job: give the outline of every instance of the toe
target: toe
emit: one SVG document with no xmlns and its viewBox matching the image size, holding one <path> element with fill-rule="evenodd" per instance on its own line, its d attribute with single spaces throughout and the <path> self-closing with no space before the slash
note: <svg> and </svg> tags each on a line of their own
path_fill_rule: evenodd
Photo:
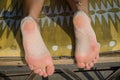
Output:
<svg viewBox="0 0 120 80">
<path fill-rule="evenodd" d="M 78 61 L 77 66 L 80 68 L 84 68 L 85 66 L 85 64 L 83 63 L 79 63 Z"/>
<path fill-rule="evenodd" d="M 90 70 L 91 68 L 91 67 L 88 62 L 85 67 L 86 70 Z"/>
<path fill-rule="evenodd" d="M 34 69 L 34 73 L 38 74 L 40 71 L 40 69 L 36 69 L 35 71 Z"/>
<path fill-rule="evenodd" d="M 46 71 L 43 71 L 43 77 L 47 77 L 48 75 Z"/>
<path fill-rule="evenodd" d="M 38 74 L 41 76 L 43 76 L 43 71 L 40 69 Z"/>
<path fill-rule="evenodd" d="M 55 69 L 54 66 L 48 66 L 47 69 L 47 73 L 48 75 L 52 75 L 53 74 Z"/>
<path fill-rule="evenodd" d="M 91 67 L 91 69 L 94 65 L 94 63 L 92 61 L 90 64 L 89 62 L 89 67 Z"/>
</svg>

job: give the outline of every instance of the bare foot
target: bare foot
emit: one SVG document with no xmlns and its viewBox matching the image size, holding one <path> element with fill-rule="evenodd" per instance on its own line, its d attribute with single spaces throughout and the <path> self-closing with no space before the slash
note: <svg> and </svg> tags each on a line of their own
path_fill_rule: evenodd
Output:
<svg viewBox="0 0 120 80">
<path fill-rule="evenodd" d="M 99 57 L 99 48 L 97 43 L 96 36 L 91 26 L 90 19 L 83 11 L 80 11 L 76 13 L 73 20 L 74 25 L 74 29 L 76 41 L 75 57 L 77 64 L 78 67 L 81 68 L 89 69 L 94 66 L 94 65 L 97 61 L 97 60 Z"/>
<path fill-rule="evenodd" d="M 21 30 L 23 38 L 23 44 L 25 52 L 25 57 L 26 61 L 28 64 L 31 70 L 34 70 L 34 72 L 42 76 L 47 77 L 48 75 L 52 75 L 54 72 L 54 68 L 51 56 L 47 48 L 44 43 L 42 38 L 37 24 L 33 18 L 31 17 L 27 17 L 23 19 L 21 23 Z"/>
</svg>

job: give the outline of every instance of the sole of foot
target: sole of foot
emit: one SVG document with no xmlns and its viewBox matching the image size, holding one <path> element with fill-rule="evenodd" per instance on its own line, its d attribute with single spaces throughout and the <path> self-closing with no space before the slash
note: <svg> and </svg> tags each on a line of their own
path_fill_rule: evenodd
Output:
<svg viewBox="0 0 120 80">
<path fill-rule="evenodd" d="M 73 19 L 74 28 L 76 43 L 75 49 L 76 47 L 75 52 L 75 57 L 77 64 L 78 67 L 80 68 L 84 68 L 88 70 L 92 68 L 97 61 L 99 57 L 99 47 L 97 42 L 95 33 L 92 28 L 91 26 L 91 22 L 89 17 L 87 16 L 85 12 L 81 11 L 80 11 L 76 13 Z"/>
<path fill-rule="evenodd" d="M 35 73 L 40 75 L 46 77 L 53 74 L 54 72 L 54 66 L 52 60 L 52 58 L 46 46 L 45 45 L 45 44 L 40 33 L 40 31 L 36 22 L 32 17 L 27 17 L 23 19 L 21 23 L 21 29 L 23 40 L 23 45 L 25 52 L 25 58 L 27 63 L 31 70 L 33 70 Z"/>
</svg>

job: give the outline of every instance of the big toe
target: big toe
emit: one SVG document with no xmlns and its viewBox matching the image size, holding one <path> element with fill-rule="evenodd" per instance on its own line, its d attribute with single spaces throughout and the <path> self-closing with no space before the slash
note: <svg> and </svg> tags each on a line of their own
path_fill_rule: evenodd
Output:
<svg viewBox="0 0 120 80">
<path fill-rule="evenodd" d="M 49 65 L 51 66 L 48 66 L 46 70 L 47 70 L 47 74 L 50 75 L 52 75 L 53 74 L 55 69 L 53 65 Z"/>
<path fill-rule="evenodd" d="M 46 71 L 43 71 L 43 77 L 47 77 L 48 75 Z"/>
</svg>

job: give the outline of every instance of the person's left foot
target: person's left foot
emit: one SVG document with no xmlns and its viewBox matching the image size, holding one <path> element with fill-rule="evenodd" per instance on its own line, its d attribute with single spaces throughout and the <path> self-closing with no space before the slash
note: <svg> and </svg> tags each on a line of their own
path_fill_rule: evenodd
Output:
<svg viewBox="0 0 120 80">
<path fill-rule="evenodd" d="M 90 19 L 83 11 L 80 11 L 76 13 L 73 19 L 74 27 L 75 37 L 76 41 L 75 39 L 76 43 L 75 50 L 75 57 L 77 64 L 78 67 L 81 68 L 89 69 L 93 67 L 93 66 L 97 61 L 97 60 L 99 57 L 99 48 L 96 38 L 96 36 L 91 26 Z"/>
</svg>

